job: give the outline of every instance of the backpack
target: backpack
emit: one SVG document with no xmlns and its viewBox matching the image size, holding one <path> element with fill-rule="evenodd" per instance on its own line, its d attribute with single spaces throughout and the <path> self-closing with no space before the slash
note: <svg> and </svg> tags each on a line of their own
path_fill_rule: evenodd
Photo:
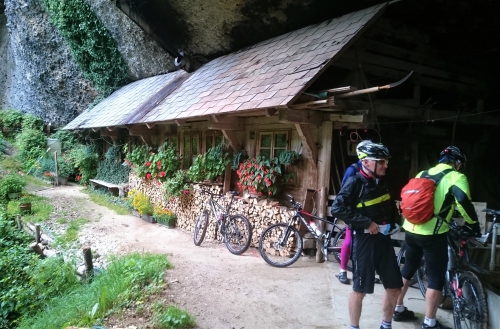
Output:
<svg viewBox="0 0 500 329">
<path fill-rule="evenodd" d="M 401 197 L 401 212 L 407 221 L 413 224 L 421 225 L 427 222 L 434 217 L 434 192 L 441 179 L 453 169 L 446 169 L 435 175 L 429 175 L 428 171 L 424 171 L 420 177 L 411 179 L 403 188 L 400 195 Z"/>
</svg>

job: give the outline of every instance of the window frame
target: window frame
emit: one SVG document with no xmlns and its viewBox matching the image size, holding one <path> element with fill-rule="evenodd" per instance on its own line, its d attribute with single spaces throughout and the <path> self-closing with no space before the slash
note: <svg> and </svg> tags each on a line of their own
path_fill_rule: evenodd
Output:
<svg viewBox="0 0 500 329">
<path fill-rule="evenodd" d="M 289 130 L 275 130 L 271 131 L 263 131 L 259 132 L 258 137 L 257 146 L 256 144 L 257 150 L 256 154 L 262 154 L 261 150 L 263 149 L 262 146 L 262 136 L 269 135 L 271 135 L 271 146 L 264 149 L 268 149 L 270 154 L 269 158 L 273 158 L 276 157 L 276 150 L 280 150 L 289 151 L 291 142 L 290 139 L 291 135 L 291 131 Z M 280 135 L 281 134 L 286 134 L 286 145 L 283 149 L 283 147 L 277 147 L 275 146 L 276 142 L 276 135 Z"/>
<path fill-rule="evenodd" d="M 182 134 L 182 150 L 181 148 L 182 154 L 182 160 L 181 165 L 182 169 L 188 169 L 193 163 L 194 157 L 198 156 L 201 152 L 201 146 L 202 142 L 201 133 L 199 132 L 191 132 L 187 133 Z M 186 147 L 185 142 L 186 138 L 190 138 L 190 153 L 191 154 L 187 155 L 189 160 L 186 164 L 186 155 L 185 150 Z M 197 137 L 198 139 L 196 154 L 193 157 L 193 150 L 192 146 L 193 144 L 192 142 L 194 137 Z"/>
</svg>

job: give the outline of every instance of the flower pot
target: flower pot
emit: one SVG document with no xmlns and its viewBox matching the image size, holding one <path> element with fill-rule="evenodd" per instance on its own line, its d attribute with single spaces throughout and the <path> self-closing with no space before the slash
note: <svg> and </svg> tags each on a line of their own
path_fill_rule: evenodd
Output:
<svg viewBox="0 0 500 329">
<path fill-rule="evenodd" d="M 132 211 L 132 215 L 137 217 L 141 218 L 141 216 L 137 210 L 133 209 Z"/>
<path fill-rule="evenodd" d="M 22 203 L 19 205 L 20 211 L 21 214 L 26 213 L 31 213 L 31 208 L 32 204 L 30 202 L 28 203 Z"/>
<path fill-rule="evenodd" d="M 168 228 L 172 229 L 176 227 L 176 221 L 172 221 L 170 222 L 156 222 L 159 224 Z"/>
<path fill-rule="evenodd" d="M 144 220 L 151 223 L 156 223 L 156 219 L 151 215 L 146 215 L 144 214 L 140 217 Z"/>
<path fill-rule="evenodd" d="M 21 193 L 19 192 L 11 192 L 13 193 L 8 193 L 8 195 L 9 199 L 14 200 L 14 199 L 18 199 L 21 195 Z"/>
</svg>

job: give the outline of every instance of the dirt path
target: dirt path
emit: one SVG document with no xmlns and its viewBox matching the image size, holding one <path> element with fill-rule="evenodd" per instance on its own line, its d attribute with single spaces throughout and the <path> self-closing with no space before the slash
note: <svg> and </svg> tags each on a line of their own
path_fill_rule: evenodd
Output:
<svg viewBox="0 0 500 329">
<path fill-rule="evenodd" d="M 94 253 L 105 255 L 112 253 L 122 254 L 136 251 L 166 254 L 174 268 L 167 271 L 169 287 L 161 297 L 172 301 L 193 315 L 199 329 L 326 329 L 349 328 L 348 299 L 353 286 L 340 284 L 334 276 L 339 270 L 338 264 L 333 261 L 319 264 L 313 259 L 304 257 L 288 268 L 273 268 L 262 260 L 256 249 L 252 248 L 241 256 L 232 255 L 223 244 L 205 240 L 200 247 L 194 246 L 191 233 L 176 229 L 168 229 L 157 224 L 151 224 L 131 215 L 120 216 L 110 209 L 94 204 L 78 185 L 73 185 L 42 190 L 35 193 L 51 198 L 55 208 L 52 221 L 62 217 L 73 218 L 83 217 L 91 221 L 80 230 L 80 243 L 91 246 Z M 384 291 L 382 285 L 376 285 L 374 294 L 365 297 L 361 324 L 361 328 L 376 328 L 380 326 L 381 313 L 380 309 Z M 396 329 L 420 329 L 425 304 L 419 289 L 412 288 L 408 291 L 406 305 L 418 315 L 419 319 L 411 322 L 393 324 Z M 121 328 L 131 325 L 141 328 L 148 328 L 147 319 L 135 314 L 133 310 L 113 320 L 113 324 Z M 453 317 L 450 311 L 438 309 L 438 319 L 446 325 L 453 326 Z"/>
<path fill-rule="evenodd" d="M 194 315 L 199 328 L 213 329 L 218 328 L 238 329 L 267 328 L 336 328 L 330 290 L 331 270 L 324 264 L 317 264 L 313 259 L 303 258 L 290 268 L 280 269 L 269 266 L 260 257 L 257 250 L 252 248 L 241 256 L 232 255 L 223 244 L 211 241 L 204 241 L 200 248 L 193 245 L 192 234 L 178 229 L 168 229 L 156 224 L 151 224 L 133 216 L 121 216 L 106 208 L 97 205 L 90 201 L 87 195 L 81 192 L 79 186 L 67 186 L 43 190 L 36 193 L 52 198 L 56 204 L 58 211 L 76 216 L 82 211 L 84 217 L 91 221 L 81 229 L 81 239 L 99 253 L 105 254 L 113 250 L 118 253 L 141 251 L 166 254 L 175 267 L 166 273 L 170 283 L 167 297 Z M 123 327 L 131 323 L 120 323 Z"/>
</svg>

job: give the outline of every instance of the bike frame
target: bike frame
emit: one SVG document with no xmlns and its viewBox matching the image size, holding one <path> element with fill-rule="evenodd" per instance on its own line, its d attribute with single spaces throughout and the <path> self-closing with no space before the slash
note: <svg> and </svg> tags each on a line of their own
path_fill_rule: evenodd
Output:
<svg viewBox="0 0 500 329">
<path fill-rule="evenodd" d="M 212 193 L 208 191 L 204 191 L 201 193 L 206 193 L 210 195 L 210 199 L 208 201 L 205 205 L 205 210 L 208 203 L 210 210 L 210 211 L 216 221 L 219 222 L 218 217 L 219 213 L 223 215 L 221 225 L 217 225 L 218 230 L 222 233 L 226 217 L 229 215 L 229 211 L 235 196 L 233 193 L 227 207 L 228 208 L 225 208 L 217 202 L 214 198 L 214 196 L 218 196 L 220 197 L 222 196 L 218 195 Z"/>
</svg>

